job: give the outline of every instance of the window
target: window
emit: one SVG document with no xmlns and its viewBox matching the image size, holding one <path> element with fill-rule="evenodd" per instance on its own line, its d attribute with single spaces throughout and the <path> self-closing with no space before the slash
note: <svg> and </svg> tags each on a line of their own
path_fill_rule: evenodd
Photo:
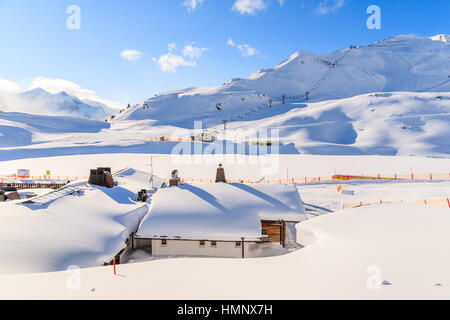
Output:
<svg viewBox="0 0 450 320">
<path fill-rule="evenodd" d="M 239 248 L 243 245 L 242 244 L 241 242 L 236 242 L 236 244 L 235 244 L 237 248 Z"/>
<path fill-rule="evenodd" d="M 266 229 L 262 229 L 262 235 L 267 236 L 268 234 L 268 230 Z"/>
<path fill-rule="evenodd" d="M 211 241 L 211 247 L 217 247 L 217 242 L 215 241 Z"/>
<path fill-rule="evenodd" d="M 205 241 L 203 240 L 201 241 L 200 242 L 200 246 L 203 247 L 205 246 Z"/>
<path fill-rule="evenodd" d="M 167 246 L 167 240 L 161 240 L 161 245 L 163 246 Z"/>
</svg>

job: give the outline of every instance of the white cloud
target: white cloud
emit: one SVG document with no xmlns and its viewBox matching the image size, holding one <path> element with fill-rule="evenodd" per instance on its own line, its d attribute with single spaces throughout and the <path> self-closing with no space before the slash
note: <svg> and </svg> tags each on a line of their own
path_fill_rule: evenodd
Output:
<svg viewBox="0 0 450 320">
<path fill-rule="evenodd" d="M 101 103 L 108 106 L 114 108 L 119 109 L 123 106 L 119 102 L 115 102 L 99 98 L 95 92 L 91 90 L 83 88 L 78 84 L 67 80 L 51 78 L 41 77 L 36 77 L 32 82 L 28 90 L 31 90 L 37 88 L 41 88 L 51 93 L 55 94 L 64 91 L 70 95 L 74 96 L 82 100 L 88 100 Z"/>
<path fill-rule="evenodd" d="M 346 5 L 346 0 L 322 0 L 316 10 L 316 13 L 320 15 L 324 15 L 337 12 L 339 9 Z"/>
<path fill-rule="evenodd" d="M 20 92 L 20 87 L 16 83 L 9 80 L 4 79 L 0 78 L 0 92 L 12 93 L 16 93 Z"/>
<path fill-rule="evenodd" d="M 205 51 L 210 50 L 207 48 L 203 48 L 197 47 L 192 44 L 190 45 L 186 45 L 183 50 L 183 55 L 192 59 L 196 59 L 200 58 Z"/>
<path fill-rule="evenodd" d="M 143 55 L 143 53 L 139 51 L 135 50 L 125 50 L 120 53 L 120 54 L 123 59 L 130 61 L 135 61 L 141 59 Z"/>
<path fill-rule="evenodd" d="M 192 43 L 188 45 L 186 45 L 182 51 L 182 55 L 173 53 L 177 47 L 175 42 L 168 44 L 168 53 L 163 55 L 158 58 L 153 58 L 159 65 L 161 70 L 165 72 L 175 73 L 179 67 L 184 66 L 190 66 L 192 67 L 197 65 L 195 60 L 200 58 L 202 56 L 203 52 L 209 50 L 208 48 L 201 48 L 196 46 Z"/>
<path fill-rule="evenodd" d="M 193 11 L 198 7 L 205 1 L 203 0 L 186 0 L 181 4 L 186 7 L 189 12 Z"/>
<path fill-rule="evenodd" d="M 175 73 L 178 67 L 183 66 L 196 66 L 196 62 L 192 61 L 187 61 L 181 56 L 176 55 L 169 52 L 169 53 L 166 54 L 159 57 L 158 59 L 154 58 L 154 61 L 157 61 L 160 66 L 161 70 L 165 72 Z"/>
<path fill-rule="evenodd" d="M 241 13 L 242 14 L 254 15 L 257 11 L 265 9 L 272 0 L 235 0 L 232 9 Z M 205 0 L 186 0 L 180 4 L 186 7 L 189 12 L 196 10 L 200 5 L 202 5 Z M 281 7 L 286 0 L 277 0 Z"/>
<path fill-rule="evenodd" d="M 176 43 L 174 42 L 170 43 L 169 42 L 168 48 L 169 52 L 171 52 L 175 50 L 176 48 Z"/>
<path fill-rule="evenodd" d="M 228 46 L 238 48 L 244 58 L 245 57 L 253 56 L 260 53 L 258 50 L 251 46 L 247 44 L 238 44 L 234 42 L 231 38 L 229 38 L 227 44 Z"/>
<path fill-rule="evenodd" d="M 264 0 L 236 0 L 232 8 L 232 9 L 241 13 L 242 14 L 254 15 L 257 11 L 265 9 L 267 5 Z"/>
</svg>

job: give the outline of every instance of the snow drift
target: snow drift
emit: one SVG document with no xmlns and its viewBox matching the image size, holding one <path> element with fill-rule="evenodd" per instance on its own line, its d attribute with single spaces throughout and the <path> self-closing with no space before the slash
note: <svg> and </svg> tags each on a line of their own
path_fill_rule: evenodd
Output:
<svg viewBox="0 0 450 320">
<path fill-rule="evenodd" d="M 136 230 L 148 211 L 148 205 L 134 202 L 137 191 L 147 186 L 150 176 L 147 175 L 146 184 L 142 184 L 141 180 L 144 173 L 130 169 L 115 178 L 119 185 L 112 189 L 87 185 L 79 187 L 79 192 L 56 199 L 47 204 L 4 203 L 0 204 L 0 250 L 2 254 L 0 261 L 0 274 L 48 272 L 65 270 L 71 266 L 77 266 L 83 268 L 98 266 L 111 261 L 120 251 L 126 247 L 125 240 Z"/>
<path fill-rule="evenodd" d="M 48 274 L 0 276 L 3 289 L 0 293 L 0 298 L 67 299 L 253 299 L 260 300 L 281 299 L 449 299 L 450 240 L 448 228 L 450 221 L 449 209 L 430 207 L 423 205 L 395 205 L 391 206 L 376 206 L 329 215 L 303 222 L 299 226 L 300 233 L 308 229 L 317 236 L 317 241 L 301 250 L 282 256 L 254 259 L 200 259 L 192 258 L 159 260 L 118 266 L 121 277 L 114 277 L 112 268 L 97 268 L 82 270 L 82 287 L 78 290 L 67 290 L 66 284 L 68 274 L 64 272 Z M 260 281 L 275 272 L 277 276 L 276 290 L 271 290 L 266 281 Z"/>
<path fill-rule="evenodd" d="M 77 133 L 96 133 L 102 130 L 110 127 L 110 125 L 104 122 L 66 116 L 51 116 L 14 112 L 0 112 L 0 148 L 7 148 L 24 146 L 28 146 L 37 143 L 54 140 L 66 135 Z"/>
</svg>

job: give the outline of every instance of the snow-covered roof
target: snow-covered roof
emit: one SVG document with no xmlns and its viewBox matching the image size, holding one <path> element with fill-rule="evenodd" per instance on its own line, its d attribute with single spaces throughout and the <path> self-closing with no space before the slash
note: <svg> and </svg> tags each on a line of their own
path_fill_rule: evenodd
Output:
<svg viewBox="0 0 450 320">
<path fill-rule="evenodd" d="M 142 238 L 159 238 L 205 240 L 217 240 L 232 241 L 239 240 L 243 237 L 248 240 L 260 239 L 262 235 L 261 220 L 281 220 L 299 222 L 306 219 L 305 211 L 299 194 L 294 185 L 255 185 L 219 183 L 215 184 L 185 184 L 178 187 L 167 188 L 159 190 L 153 198 L 150 212 L 141 225 L 135 237 Z"/>
<path fill-rule="evenodd" d="M 140 188 L 149 188 L 152 184 L 151 182 L 152 178 L 151 174 L 131 168 L 129 168 L 115 175 L 114 180 L 119 181 L 121 186 L 126 186 L 130 188 L 134 188 L 136 191 Z M 163 179 L 153 174 L 153 184 L 154 188 L 159 188 L 165 183 Z"/>
<path fill-rule="evenodd" d="M 2 254 L 0 261 L 0 274 L 45 272 L 66 270 L 71 265 L 86 267 L 97 266 L 109 261 L 122 250 L 126 247 L 125 241 L 137 228 L 149 209 L 148 204 L 135 202 L 136 192 L 148 186 L 150 175 L 133 169 L 129 169 L 114 177 L 119 185 L 111 189 L 85 184 L 81 182 L 72 183 L 71 186 L 78 188 L 79 192 L 53 196 L 49 195 L 44 199 L 45 205 L 41 203 L 26 203 L 16 202 L 0 203 L 0 250 Z"/>
</svg>

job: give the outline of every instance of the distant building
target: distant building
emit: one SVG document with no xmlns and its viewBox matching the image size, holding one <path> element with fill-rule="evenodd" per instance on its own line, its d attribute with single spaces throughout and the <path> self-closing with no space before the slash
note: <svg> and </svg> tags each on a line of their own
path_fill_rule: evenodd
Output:
<svg viewBox="0 0 450 320">
<path fill-rule="evenodd" d="M 205 131 L 197 136 L 197 138 L 199 141 L 206 142 L 212 142 L 216 141 L 218 136 L 218 132 L 214 131 Z"/>
<path fill-rule="evenodd" d="M 133 240 L 133 248 L 142 249 L 155 256 L 194 256 L 240 258 L 261 256 L 264 248 L 277 246 L 282 249 L 288 239 L 288 232 L 295 230 L 295 224 L 307 219 L 299 193 L 294 185 L 252 185 L 217 183 L 215 184 L 186 184 L 176 187 L 161 189 L 154 195 L 150 212 L 142 223 Z"/>
</svg>

